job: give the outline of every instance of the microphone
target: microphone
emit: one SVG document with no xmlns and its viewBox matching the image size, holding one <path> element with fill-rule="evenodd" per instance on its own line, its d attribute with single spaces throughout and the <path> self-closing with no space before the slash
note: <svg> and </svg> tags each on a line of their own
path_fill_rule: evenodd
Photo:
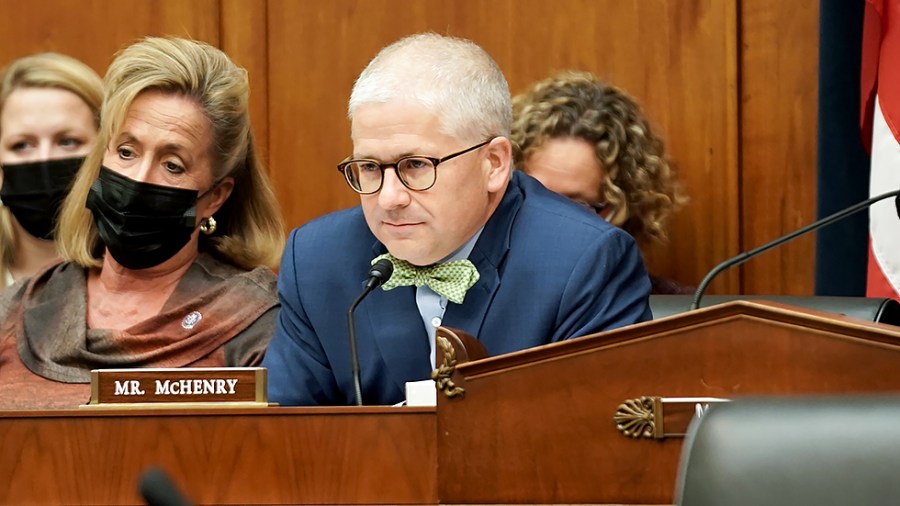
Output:
<svg viewBox="0 0 900 506">
<path fill-rule="evenodd" d="M 390 278 L 394 268 L 392 262 L 386 258 L 378 261 L 372 266 L 368 273 L 368 278 L 362 292 L 351 305 L 347 313 L 351 361 L 351 369 L 353 384 L 355 392 L 355 400 L 357 406 L 363 406 L 362 399 L 358 352 L 354 318 L 355 309 L 368 294 Z"/>
<path fill-rule="evenodd" d="M 182 494 L 164 470 L 158 467 L 151 467 L 142 474 L 139 480 L 139 493 L 149 506 L 193 506 L 191 502 Z"/>
<path fill-rule="evenodd" d="M 718 274 L 731 267 L 741 264 L 754 257 L 768 250 L 786 243 L 809 232 L 813 231 L 836 222 L 867 208 L 882 200 L 900 195 L 900 190 L 895 190 L 868 199 L 846 208 L 756 248 L 742 253 L 719 264 L 707 273 L 695 291 L 690 310 L 698 309 L 700 301 L 707 287 Z M 896 199 L 895 204 L 898 208 L 898 214 L 900 214 L 900 199 Z"/>
</svg>

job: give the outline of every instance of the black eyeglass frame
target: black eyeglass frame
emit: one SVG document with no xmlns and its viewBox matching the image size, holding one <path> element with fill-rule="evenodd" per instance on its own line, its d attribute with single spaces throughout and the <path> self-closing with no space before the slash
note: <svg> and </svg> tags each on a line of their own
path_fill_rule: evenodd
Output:
<svg viewBox="0 0 900 506">
<path fill-rule="evenodd" d="M 492 138 L 460 151 L 438 158 L 420 155 L 405 156 L 392 163 L 382 163 L 376 160 L 368 159 L 354 159 L 346 160 L 337 165 L 337 170 L 343 174 L 345 180 L 352 190 L 362 195 L 369 195 L 377 193 L 382 189 L 384 181 L 384 176 L 386 168 L 393 168 L 399 180 L 403 186 L 412 191 L 426 191 L 433 187 L 437 179 L 437 168 L 439 164 L 480 148 L 490 143 L 495 138 Z M 421 159 L 428 160 L 433 165 L 433 179 L 431 184 L 425 188 L 412 188 L 405 180 L 402 172 L 397 169 L 398 165 L 404 161 L 411 159 Z M 369 162 L 378 166 L 381 174 L 379 186 L 374 190 L 369 192 L 364 192 L 354 187 L 346 170 L 349 165 L 362 162 Z"/>
</svg>

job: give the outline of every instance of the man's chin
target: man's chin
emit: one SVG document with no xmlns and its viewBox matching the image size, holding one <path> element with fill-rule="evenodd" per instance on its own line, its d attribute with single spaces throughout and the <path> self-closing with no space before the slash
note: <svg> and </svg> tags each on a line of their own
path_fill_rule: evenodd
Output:
<svg viewBox="0 0 900 506">
<path fill-rule="evenodd" d="M 402 244 L 386 244 L 388 251 L 395 257 L 399 259 L 404 260 L 414 265 L 421 266 L 426 266 L 437 262 L 441 258 L 431 259 L 432 255 L 428 255 L 420 250 L 416 250 L 403 246 L 409 246 Z"/>
</svg>

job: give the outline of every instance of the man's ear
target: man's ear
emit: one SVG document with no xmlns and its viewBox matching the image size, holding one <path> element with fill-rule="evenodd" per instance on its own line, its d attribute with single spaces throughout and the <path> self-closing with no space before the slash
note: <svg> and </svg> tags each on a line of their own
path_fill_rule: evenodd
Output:
<svg viewBox="0 0 900 506">
<path fill-rule="evenodd" d="M 495 137 L 485 148 L 487 151 L 486 162 L 488 165 L 488 189 L 490 193 L 504 192 L 510 178 L 512 159 L 512 143 L 507 137 Z"/>
</svg>

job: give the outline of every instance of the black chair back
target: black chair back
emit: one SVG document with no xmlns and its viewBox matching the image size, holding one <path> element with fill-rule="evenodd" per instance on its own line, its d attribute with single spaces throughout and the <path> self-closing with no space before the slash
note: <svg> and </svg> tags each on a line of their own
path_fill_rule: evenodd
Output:
<svg viewBox="0 0 900 506">
<path fill-rule="evenodd" d="M 681 459 L 676 494 L 676 504 L 684 506 L 879 505 L 900 504 L 900 396 L 894 397 L 848 397 L 747 399 L 711 405 L 701 420 L 694 420 L 688 433 Z"/>
</svg>

